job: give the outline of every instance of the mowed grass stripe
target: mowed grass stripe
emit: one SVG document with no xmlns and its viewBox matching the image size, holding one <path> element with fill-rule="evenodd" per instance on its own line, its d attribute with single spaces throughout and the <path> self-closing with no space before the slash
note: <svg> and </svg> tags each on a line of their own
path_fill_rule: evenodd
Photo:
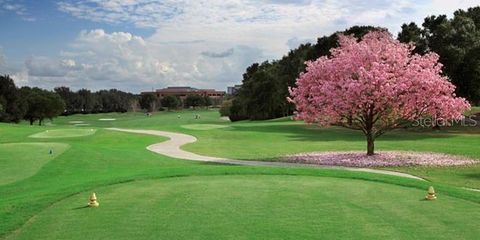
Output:
<svg viewBox="0 0 480 240">
<path fill-rule="evenodd" d="M 427 201 L 423 200 L 426 191 L 381 183 L 349 179 L 341 179 L 324 177 L 290 176 L 233 175 L 223 176 L 188 177 L 141 181 L 119 184 L 92 190 L 96 191 L 100 207 L 95 209 L 85 208 L 90 192 L 84 192 L 65 199 L 49 208 L 38 215 L 15 235 L 15 239 L 210 239 L 308 239 L 393 239 L 473 239 L 480 234 L 480 230 L 477 226 L 480 204 L 440 195 L 438 201 Z"/>
<path fill-rule="evenodd" d="M 34 143 L 8 143 L 0 144 L 0 185 L 11 183 L 27 178 L 33 175 L 41 169 L 41 167 L 61 154 L 69 148 L 69 145 L 64 143 L 48 142 L 38 142 Z M 50 155 L 50 150 L 52 151 Z"/>
</svg>

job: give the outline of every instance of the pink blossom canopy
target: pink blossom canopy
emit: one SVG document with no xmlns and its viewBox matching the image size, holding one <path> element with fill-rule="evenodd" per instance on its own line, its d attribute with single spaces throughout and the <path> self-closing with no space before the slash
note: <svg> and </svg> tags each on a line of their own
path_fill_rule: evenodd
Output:
<svg viewBox="0 0 480 240">
<path fill-rule="evenodd" d="M 359 41 L 352 36 L 338 35 L 340 47 L 331 49 L 331 57 L 324 56 L 314 61 L 307 62 L 307 70 L 298 77 L 295 88 L 290 89 L 291 101 L 295 103 L 297 109 L 296 114 L 298 118 L 310 123 L 318 123 L 322 125 L 338 124 L 366 131 L 370 120 L 373 136 L 381 135 L 385 130 L 398 127 L 406 121 L 411 121 L 421 117 L 432 117 L 445 120 L 461 119 L 464 113 L 470 106 L 466 100 L 455 96 L 454 92 L 455 87 L 446 77 L 441 75 L 442 64 L 438 62 L 439 56 L 432 52 L 424 55 L 412 54 L 413 45 L 401 43 L 393 38 L 388 32 L 373 31 L 367 34 Z"/>
</svg>

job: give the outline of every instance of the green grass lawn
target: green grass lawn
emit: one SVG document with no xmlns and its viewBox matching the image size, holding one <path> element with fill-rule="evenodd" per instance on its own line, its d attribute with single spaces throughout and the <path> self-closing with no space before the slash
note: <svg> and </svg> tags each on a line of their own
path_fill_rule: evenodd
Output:
<svg viewBox="0 0 480 240">
<path fill-rule="evenodd" d="M 100 205 L 98 209 L 84 208 L 90 193 L 80 193 L 64 199 L 37 215 L 34 221 L 28 224 L 12 238 L 19 239 L 210 239 L 315 239 L 320 236 L 324 239 L 416 239 L 473 239 L 480 234 L 478 226 L 478 204 L 445 196 L 434 202 L 423 201 L 425 191 L 381 183 L 374 183 L 360 180 L 298 176 L 238 176 L 189 177 L 142 181 L 113 185 L 96 189 Z"/>
<path fill-rule="evenodd" d="M 16 177 L 0 186 L 0 238 L 39 239 L 74 238 L 109 239 L 161 239 L 180 238 L 216 239 L 237 236 L 244 239 L 261 238 L 318 238 L 318 236 L 363 239 L 418 238 L 475 239 L 480 212 L 480 193 L 465 190 L 459 187 L 480 188 L 480 166 L 454 167 L 396 168 L 426 178 L 429 182 L 384 175 L 328 169 L 298 169 L 234 166 L 179 160 L 152 153 L 144 148 L 149 145 L 166 139 L 159 137 L 110 131 L 101 128 L 110 127 L 168 130 L 194 135 L 199 141 L 182 148 L 201 154 L 242 159 L 272 160 L 281 155 L 309 151 L 364 150 L 365 142 L 361 133 L 337 128 L 322 129 L 286 119 L 272 121 L 231 123 L 221 120 L 216 110 L 155 113 L 151 118 L 141 113 L 78 115 L 57 118 L 46 126 L 0 124 L 0 175 Z M 443 129 L 438 132 L 427 130 L 395 131 L 377 140 L 377 150 L 434 151 L 480 158 L 480 131 L 476 128 L 456 128 Z M 101 206 L 97 209 L 82 209 L 92 191 L 97 191 Z M 439 193 L 439 199 L 434 202 L 421 201 L 429 185 L 434 185 Z M 61 129 L 61 138 L 30 138 L 35 134 L 46 134 L 47 129 L 50 135 Z M 54 156 L 47 155 L 49 148 L 59 142 L 66 151 L 54 150 Z M 91 128 L 98 130 L 93 134 L 71 137 L 75 131 L 88 132 Z M 21 142 L 29 147 L 10 147 Z M 195 119 L 193 114 L 200 114 L 202 119 Z M 110 117 L 115 121 L 99 121 Z M 89 126 L 78 126 L 79 121 Z M 16 169 L 11 174 L 7 167 Z"/>
<path fill-rule="evenodd" d="M 11 183 L 31 176 L 38 172 L 43 165 L 54 159 L 68 149 L 69 144 L 50 142 L 45 142 L 43 143 L 8 143 L 0 144 L 0 167 L 1 171 L 0 178 L 0 185 Z M 52 152 L 50 155 L 50 149 Z"/>
</svg>

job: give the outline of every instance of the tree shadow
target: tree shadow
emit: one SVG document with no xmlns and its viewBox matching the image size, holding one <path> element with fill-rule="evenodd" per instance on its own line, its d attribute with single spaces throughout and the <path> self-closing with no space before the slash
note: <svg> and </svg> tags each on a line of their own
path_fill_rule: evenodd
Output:
<svg viewBox="0 0 480 240">
<path fill-rule="evenodd" d="M 70 209 L 73 210 L 78 210 L 88 208 L 90 207 L 88 205 L 84 205 L 86 206 L 77 207 Z"/>
<path fill-rule="evenodd" d="M 465 177 L 474 179 L 479 180 L 480 180 L 480 173 L 470 173 L 468 174 L 464 174 Z"/>
<path fill-rule="evenodd" d="M 270 133 L 285 134 L 293 140 L 298 141 L 351 141 L 355 142 L 360 141 L 365 141 L 365 137 L 362 132 L 339 127 L 332 127 L 324 128 L 313 125 L 291 124 L 282 124 L 268 125 L 245 126 L 237 125 L 224 131 L 241 132 L 249 132 Z M 378 139 L 382 141 L 407 141 L 440 138 L 451 138 L 453 135 L 446 132 L 426 131 L 418 131 L 403 129 L 396 129 L 398 130 L 391 131 L 380 137 Z"/>
</svg>

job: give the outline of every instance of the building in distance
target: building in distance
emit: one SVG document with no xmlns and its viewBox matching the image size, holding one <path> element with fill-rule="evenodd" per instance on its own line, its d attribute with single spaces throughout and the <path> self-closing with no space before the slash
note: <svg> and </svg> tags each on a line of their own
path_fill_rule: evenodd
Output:
<svg viewBox="0 0 480 240">
<path fill-rule="evenodd" d="M 158 89 L 152 92 L 142 92 L 141 94 L 153 93 L 154 94 L 160 99 L 166 96 L 174 96 L 178 97 L 183 100 L 187 98 L 188 96 L 193 95 L 207 96 L 213 99 L 217 99 L 222 98 L 225 96 L 225 91 L 218 91 L 214 89 L 199 89 L 186 86 L 181 86 L 179 87 L 169 87 L 161 89 Z"/>
<path fill-rule="evenodd" d="M 227 94 L 230 95 L 234 95 L 241 89 L 242 85 L 240 84 L 241 85 L 236 85 L 228 87 L 227 88 Z"/>
</svg>

